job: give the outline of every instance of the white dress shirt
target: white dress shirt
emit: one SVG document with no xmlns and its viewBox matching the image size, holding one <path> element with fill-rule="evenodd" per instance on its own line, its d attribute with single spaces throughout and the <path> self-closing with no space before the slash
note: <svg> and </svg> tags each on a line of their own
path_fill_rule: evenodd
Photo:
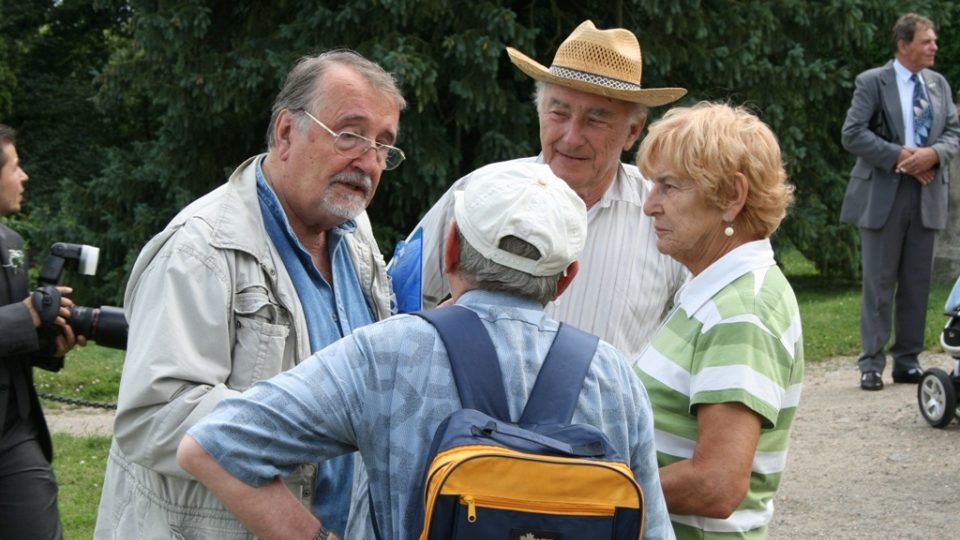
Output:
<svg viewBox="0 0 960 540">
<path fill-rule="evenodd" d="M 586 245 L 580 259 L 579 273 L 561 297 L 546 306 L 547 316 L 594 334 L 614 345 L 630 359 L 641 352 L 671 307 L 674 294 L 686 280 L 688 273 L 680 264 L 657 250 L 653 220 L 642 212 L 643 199 L 651 188 L 649 181 L 643 179 L 636 166 L 621 164 L 615 181 L 599 201 L 588 210 L 588 229 Z M 453 218 L 453 192 L 463 189 L 472 176 L 467 175 L 454 183 L 421 220 L 417 227 L 423 230 L 423 272 L 422 291 L 424 308 L 433 307 L 449 294 L 449 287 L 442 270 L 442 252 L 449 225 Z M 543 162 L 541 157 L 527 157 L 516 161 Z"/>
</svg>

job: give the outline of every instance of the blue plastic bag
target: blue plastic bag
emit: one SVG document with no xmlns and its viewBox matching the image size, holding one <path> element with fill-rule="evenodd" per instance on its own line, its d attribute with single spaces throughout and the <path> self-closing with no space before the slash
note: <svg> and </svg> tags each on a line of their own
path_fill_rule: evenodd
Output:
<svg viewBox="0 0 960 540">
<path fill-rule="evenodd" d="M 397 301 L 397 308 L 399 313 L 406 313 L 419 311 L 422 307 L 422 251 L 423 247 L 422 238 L 422 229 L 418 228 L 404 241 L 397 242 L 393 256 L 387 267 L 387 272 L 391 278 L 393 290 Z"/>
</svg>

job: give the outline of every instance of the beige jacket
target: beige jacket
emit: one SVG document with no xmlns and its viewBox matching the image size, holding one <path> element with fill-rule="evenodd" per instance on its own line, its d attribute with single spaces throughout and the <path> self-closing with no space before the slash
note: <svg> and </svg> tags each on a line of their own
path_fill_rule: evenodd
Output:
<svg viewBox="0 0 960 540">
<path fill-rule="evenodd" d="M 235 171 L 227 183 L 189 205 L 142 249 L 128 282 L 124 302 L 130 329 L 114 431 L 95 532 L 96 539 L 194 538 L 231 539 L 252 538 L 215 497 L 175 464 L 176 448 L 186 431 L 223 399 L 240 393 L 256 382 L 291 368 L 311 354 L 306 323 L 294 286 L 266 232 L 257 199 L 255 165 L 258 156 L 248 160 Z M 391 314 L 392 294 L 384 263 L 365 213 L 356 219 L 358 230 L 346 239 L 371 310 L 379 320 Z M 314 467 L 303 467 L 300 475 L 286 480 L 291 489 L 307 504 L 312 495 Z"/>
</svg>

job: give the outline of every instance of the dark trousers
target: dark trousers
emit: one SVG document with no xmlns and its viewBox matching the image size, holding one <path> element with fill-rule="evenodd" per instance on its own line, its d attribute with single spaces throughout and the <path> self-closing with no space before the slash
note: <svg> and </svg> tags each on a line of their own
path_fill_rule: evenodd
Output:
<svg viewBox="0 0 960 540">
<path fill-rule="evenodd" d="M 863 283 L 860 326 L 863 353 L 859 359 L 859 370 L 883 372 L 886 362 L 884 348 L 891 335 L 891 313 L 894 330 L 894 339 L 889 351 L 894 360 L 893 371 L 900 372 L 919 366 L 917 355 L 923 350 L 926 314 L 929 296 L 936 231 L 923 226 L 920 211 L 920 184 L 910 177 L 904 175 L 900 180 L 896 198 L 886 224 L 880 229 L 860 229 L 861 237 Z"/>
<path fill-rule="evenodd" d="M 29 421 L 19 420 L 0 439 L 0 540 L 62 540 L 62 532 L 57 502 L 58 488 L 54 474 L 37 441 Z"/>
</svg>

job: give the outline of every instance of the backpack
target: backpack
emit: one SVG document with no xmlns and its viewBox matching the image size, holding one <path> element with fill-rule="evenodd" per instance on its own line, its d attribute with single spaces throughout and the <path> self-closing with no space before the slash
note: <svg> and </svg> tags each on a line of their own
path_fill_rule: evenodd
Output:
<svg viewBox="0 0 960 540">
<path fill-rule="evenodd" d="M 588 368 L 597 349 L 598 338 L 562 323 L 543 365 L 518 423 L 510 420 L 500 369 L 493 343 L 478 316 L 470 309 L 454 306 L 415 313 L 435 326 L 448 353 L 456 385 L 464 408 L 449 415 L 435 433 L 423 478 L 422 527 L 419 539 L 500 539 L 523 540 L 586 539 L 636 539 L 642 537 L 644 518 L 644 496 L 630 469 L 600 430 L 587 424 L 570 424 Z"/>
</svg>

